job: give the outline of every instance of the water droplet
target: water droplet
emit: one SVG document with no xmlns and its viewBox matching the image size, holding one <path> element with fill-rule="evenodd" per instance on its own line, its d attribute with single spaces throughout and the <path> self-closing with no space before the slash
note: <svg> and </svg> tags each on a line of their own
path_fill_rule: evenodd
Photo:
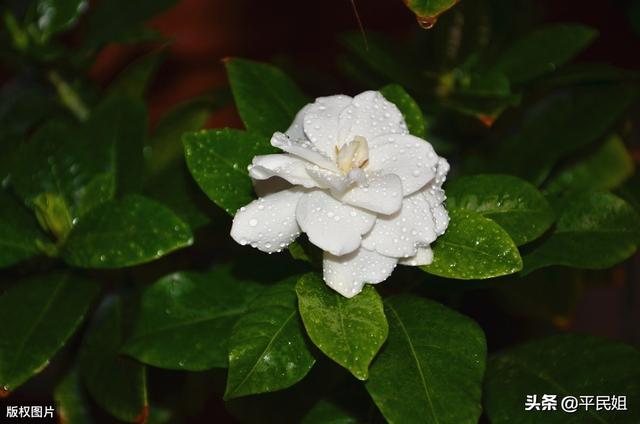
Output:
<svg viewBox="0 0 640 424">
<path fill-rule="evenodd" d="M 249 219 L 249 224 L 252 228 L 253 227 L 257 226 L 258 222 L 258 220 L 256 219 L 251 219 L 250 221 Z"/>
<path fill-rule="evenodd" d="M 437 22 L 437 16 L 417 16 L 417 21 L 421 28 L 426 29 L 432 29 L 435 25 Z"/>
</svg>

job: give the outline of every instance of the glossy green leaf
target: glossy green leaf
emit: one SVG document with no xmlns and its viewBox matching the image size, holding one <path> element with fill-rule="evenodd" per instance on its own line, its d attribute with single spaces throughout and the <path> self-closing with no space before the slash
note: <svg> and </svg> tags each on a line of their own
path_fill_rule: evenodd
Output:
<svg viewBox="0 0 640 424">
<path fill-rule="evenodd" d="M 545 266 L 561 265 L 587 269 L 602 269 L 610 267 L 630 257 L 636 250 L 640 241 L 640 215 L 623 200 L 609 193 L 594 192 L 578 194 L 567 199 L 558 206 L 559 216 L 554 230 L 550 237 L 524 257 L 524 274 Z"/>
<path fill-rule="evenodd" d="M 276 131 L 284 131 L 290 126 L 299 110 L 308 103 L 307 99 L 291 79 L 279 69 L 271 65 L 238 58 L 232 58 L 224 61 L 237 108 L 247 130 L 269 137 Z"/>
<path fill-rule="evenodd" d="M 120 72 L 110 84 L 107 88 L 107 95 L 118 95 L 139 98 L 145 95 L 154 75 L 164 56 L 163 50 L 151 52 L 136 59 Z"/>
<path fill-rule="evenodd" d="M 543 98 L 526 112 L 522 121 L 502 144 L 502 148 L 494 162 L 501 172 L 517 175 L 539 185 L 543 182 L 557 161 L 569 155 L 578 149 L 589 145 L 604 135 L 621 116 L 637 96 L 637 90 L 630 86 L 621 84 L 598 84 L 581 86 L 561 91 L 552 96 Z"/>
<path fill-rule="evenodd" d="M 46 367 L 53 356 L 71 336 L 82 322 L 85 314 L 99 291 L 99 285 L 69 273 L 56 272 L 13 283 L 0 297 L 0 307 L 5 325 L 0 326 L 0 389 L 6 392 L 12 391 Z"/>
<path fill-rule="evenodd" d="M 191 245 L 193 241 L 193 236 L 188 226 L 166 207 L 150 199 L 141 196 L 133 195 L 105 204 L 82 217 L 68 237 L 62 251 L 63 258 L 70 265 L 85 268 L 116 268 L 130 266 L 152 261 L 178 249 Z"/>
<path fill-rule="evenodd" d="M 455 5 L 460 0 L 403 0 L 406 5 L 415 13 L 422 25 L 426 28 L 430 28 L 435 24 L 437 17 Z"/>
<path fill-rule="evenodd" d="M 385 309 L 389 322 L 389 335 L 387 343 L 371 366 L 369 379 L 365 384 L 367 390 L 389 423 L 450 423 L 477 422 L 481 412 L 481 389 L 486 357 L 486 344 L 483 331 L 474 321 L 433 301 L 405 295 L 385 300 Z"/>
<path fill-rule="evenodd" d="M 228 266 L 219 266 L 214 271 L 200 274 L 183 272 L 170 275 L 161 279 L 145 290 L 142 299 L 142 307 L 132 334 L 124 347 L 124 352 L 147 364 L 162 368 L 191 370 L 196 371 L 227 366 L 227 342 L 234 322 L 247 311 L 249 303 L 260 293 L 262 286 L 250 281 L 244 281 L 235 277 Z"/>
<path fill-rule="evenodd" d="M 229 129 L 217 129 L 185 134 L 183 138 L 187 165 L 194 179 L 211 200 L 230 214 L 235 214 L 236 210 L 254 200 L 252 181 L 247 172 L 247 167 L 251 162 L 254 156 L 273 153 L 277 150 L 270 145 L 268 138 L 252 133 Z"/>
<path fill-rule="evenodd" d="M 447 207 L 452 208 L 472 210 L 496 222 L 507 231 L 517 245 L 522 245 L 539 237 L 550 227 L 554 220 L 554 212 L 544 196 L 531 184 L 518 178 L 506 175 L 476 175 L 458 178 L 451 181 L 446 187 L 447 201 Z"/>
<path fill-rule="evenodd" d="M 91 396 L 99 406 L 118 419 L 127 422 L 144 422 L 148 413 L 148 408 L 146 382 L 146 371 L 144 366 L 130 359 L 123 356 L 119 353 L 126 334 L 127 320 L 125 316 L 123 301 L 119 298 L 109 297 L 103 303 L 97 312 L 92 323 L 86 333 L 79 355 L 80 373 L 83 382 Z"/>
<path fill-rule="evenodd" d="M 330 358 L 347 369 L 360 380 L 367 380 L 369 365 L 387 338 L 388 326 L 384 311 L 382 300 L 373 287 L 368 284 L 358 296 L 348 299 L 327 287 L 321 277 L 316 274 L 307 274 L 298 281 L 296 288 L 300 313 L 308 335 L 317 347 Z"/>
<path fill-rule="evenodd" d="M 113 196 L 114 184 L 112 169 L 106 157 L 94 146 L 90 142 L 80 130 L 70 125 L 60 122 L 50 122 L 35 133 L 28 143 L 23 144 L 14 161 L 12 172 L 12 185 L 18 194 L 31 206 L 37 209 L 54 198 L 63 214 L 74 219 Z M 50 216 L 51 220 L 63 219 L 58 216 Z M 41 213 L 48 213 L 45 209 Z"/>
<path fill-rule="evenodd" d="M 551 180 L 546 187 L 546 192 L 553 193 L 572 191 L 605 190 L 609 190 L 616 187 L 633 174 L 634 170 L 634 162 L 621 139 L 614 135 L 609 138 L 591 154 L 576 164 L 562 171 Z"/>
<path fill-rule="evenodd" d="M 304 378 L 314 364 L 315 360 L 308 347 L 302 322 L 298 314 L 295 287 L 296 279 L 292 278 L 269 288 L 254 300 L 249 309 L 234 326 L 229 343 L 229 370 L 225 395 L 225 399 L 254 394 L 275 391 L 289 387 Z"/>
<path fill-rule="evenodd" d="M 145 21 L 164 10 L 174 5 L 177 0 L 140 0 L 132 3 L 126 0 L 111 0 L 100 2 L 93 8 L 88 15 L 86 26 L 85 45 L 91 48 L 96 48 L 105 43 L 111 41 L 127 41 L 132 34 L 139 30 L 139 26 Z"/>
<path fill-rule="evenodd" d="M 594 29 L 583 25 L 571 24 L 555 24 L 535 31 L 514 42 L 505 50 L 501 53 L 495 65 L 496 69 L 504 72 L 514 84 L 523 83 L 554 70 L 569 61 L 592 42 L 599 33 Z"/>
<path fill-rule="evenodd" d="M 613 342 L 585 335 L 560 335 L 537 340 L 502 352 L 490 359 L 487 370 L 484 399 L 485 408 L 491 422 L 496 424 L 509 423 L 577 423 L 598 423 L 625 424 L 637 423 L 640 419 L 640 352 L 634 348 L 618 342 Z M 555 411 L 525 410 L 526 395 L 536 395 L 539 403 L 543 394 L 556 395 L 557 407 Z M 626 396 L 627 411 L 608 411 L 601 408 L 597 410 L 595 396 Z M 584 406 L 579 406 L 574 413 L 563 412 L 560 401 L 566 396 L 593 396 L 593 404 L 586 411 Z"/>
<path fill-rule="evenodd" d="M 80 424 L 88 424 L 92 422 L 91 416 L 85 393 L 82 387 L 78 371 L 74 368 L 69 372 L 55 388 L 54 393 L 54 397 L 56 408 L 56 412 L 59 422 L 63 423 Z"/>
<path fill-rule="evenodd" d="M 65 30 L 73 26 L 81 15 L 88 7 L 88 0 L 37 0 L 36 5 L 36 15 L 38 28 L 45 39 L 57 33 Z"/>
<path fill-rule="evenodd" d="M 427 137 L 426 130 L 426 125 L 423 113 L 419 106 L 411 96 L 406 91 L 402 86 L 395 84 L 391 84 L 382 88 L 380 91 L 385 98 L 396 105 L 402 113 L 410 133 L 415 136 L 424 139 Z"/>
<path fill-rule="evenodd" d="M 28 210 L 9 194 L 5 191 L 0 189 L 0 268 L 13 265 L 23 260 L 38 254 L 38 243 L 44 241 L 43 235 L 39 228 L 36 220 L 32 213 Z"/>
<path fill-rule="evenodd" d="M 433 245 L 434 260 L 431 264 L 420 268 L 428 273 L 448 278 L 463 279 L 485 279 L 514 273 L 522 269 L 522 260 L 515 244 L 506 231 L 492 220 L 484 217 L 478 213 L 470 210 L 454 209 L 448 209 L 451 220 L 445 234 L 439 237 Z"/>
<path fill-rule="evenodd" d="M 143 150 L 148 124 L 146 106 L 139 98 L 118 95 L 109 97 L 100 103 L 92 113 L 86 129 L 88 137 L 92 140 L 93 148 L 109 160 L 111 168 L 115 170 L 116 180 L 116 190 L 118 194 L 126 194 L 140 192 L 143 183 L 144 169 Z"/>
<path fill-rule="evenodd" d="M 316 403 L 303 419 L 301 424 L 356 424 L 360 422 L 357 418 L 342 409 L 333 403 L 323 400 Z"/>
</svg>

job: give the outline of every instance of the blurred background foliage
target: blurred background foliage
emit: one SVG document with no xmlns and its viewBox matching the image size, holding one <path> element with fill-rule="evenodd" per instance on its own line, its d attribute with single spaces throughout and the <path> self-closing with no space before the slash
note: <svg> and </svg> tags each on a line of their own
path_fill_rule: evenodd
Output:
<svg viewBox="0 0 640 424">
<path fill-rule="evenodd" d="M 11 318 L 0 331 L 1 373 L 7 383 L 0 393 L 9 403 L 56 404 L 64 422 L 108 422 L 114 419 L 132 422 L 300 422 L 324 422 L 335 416 L 350 422 L 383 422 L 382 417 L 362 386 L 332 362 L 322 357 L 304 381 L 284 391 L 223 401 L 226 359 L 192 366 L 206 371 L 186 373 L 177 364 L 148 367 L 122 355 L 122 348 L 135 357 L 137 347 L 130 337 L 148 286 L 158 280 L 170 290 L 172 278 L 193 281 L 200 277 L 169 273 L 184 270 L 208 272 L 214 264 L 231 263 L 211 278 L 230 283 L 241 281 L 268 283 L 308 270 L 308 265 L 283 255 L 268 257 L 237 247 L 228 236 L 230 216 L 210 202 L 191 177 L 184 162 L 182 134 L 202 128 L 242 127 L 221 59 L 234 55 L 273 62 L 293 78 L 310 98 L 341 92 L 352 94 L 393 84 L 403 86 L 424 112 L 425 124 L 418 129 L 452 165 L 451 180 L 478 173 L 504 173 L 520 177 L 538 188 L 559 216 L 582 201 L 590 208 L 627 208 L 640 209 L 639 144 L 640 1 L 608 2 L 497 0 L 427 2 L 390 0 L 356 2 L 366 34 L 360 33 L 350 2 L 333 0 L 314 8 L 291 1 L 264 2 L 79 0 L 6 0 L 2 3 L 0 121 L 0 236 L 17 244 L 0 246 L 1 313 Z M 385 295 L 408 291 L 439 301 L 472 317 L 484 328 L 490 353 L 533 337 L 566 332 L 581 332 L 640 345 L 639 256 L 606 270 L 539 268 L 557 263 L 586 269 L 601 260 L 604 269 L 628 257 L 639 243 L 636 221 L 599 239 L 584 238 L 584 251 L 563 258 L 553 255 L 567 248 L 560 230 L 520 247 L 525 267 L 522 273 L 489 280 L 454 281 L 403 269 L 381 290 Z M 249 283 L 242 293 L 233 293 L 247 304 L 259 290 Z M 580 198 L 585 191 L 611 191 L 618 197 L 597 197 Z M 573 221 L 559 221 L 555 227 L 573 234 Z M 34 315 L 47 325 L 30 326 Z M 597 219 L 577 211 L 583 221 Z M 543 251 L 556 242 L 556 252 Z"/>
</svg>

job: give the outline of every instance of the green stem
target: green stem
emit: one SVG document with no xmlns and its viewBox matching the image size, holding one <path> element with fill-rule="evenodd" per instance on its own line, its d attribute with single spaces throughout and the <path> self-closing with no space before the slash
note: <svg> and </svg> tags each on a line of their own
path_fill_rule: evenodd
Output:
<svg viewBox="0 0 640 424">
<path fill-rule="evenodd" d="M 80 97 L 72 87 L 62 78 L 58 72 L 52 70 L 47 73 L 48 78 L 55 88 L 60 100 L 74 115 L 79 120 L 83 122 L 87 120 L 90 112 Z"/>
</svg>

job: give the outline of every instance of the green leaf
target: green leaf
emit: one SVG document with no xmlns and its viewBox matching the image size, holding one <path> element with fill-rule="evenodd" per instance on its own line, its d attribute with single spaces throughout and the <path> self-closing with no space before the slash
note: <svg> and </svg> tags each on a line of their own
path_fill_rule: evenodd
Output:
<svg viewBox="0 0 640 424">
<path fill-rule="evenodd" d="M 144 422 L 148 414 L 148 410 L 145 367 L 130 359 L 119 355 L 120 350 L 124 340 L 127 321 L 122 300 L 115 297 L 108 297 L 103 303 L 97 312 L 91 325 L 87 331 L 79 354 L 80 374 L 89 393 L 99 406 L 118 419 L 129 422 Z"/>
<path fill-rule="evenodd" d="M 111 82 L 106 91 L 109 96 L 118 95 L 136 98 L 140 98 L 144 96 L 160 63 L 164 57 L 164 50 L 159 50 L 144 55 L 138 58 L 131 63 L 118 74 L 113 82 Z"/>
<path fill-rule="evenodd" d="M 459 0 L 403 0 L 406 5 L 415 13 L 418 18 L 419 22 L 427 28 L 431 28 L 435 23 L 438 16 L 457 4 Z"/>
<path fill-rule="evenodd" d="M 44 242 L 43 234 L 39 229 L 35 218 L 28 210 L 5 191 L 0 188 L 0 268 L 10 266 L 39 253 L 38 244 Z"/>
<path fill-rule="evenodd" d="M 591 193 L 581 193 L 568 198 L 558 206 L 559 216 L 554 231 L 549 238 L 524 257 L 524 274 L 542 267 L 553 265 L 561 265 L 586 269 L 602 269 L 610 267 L 628 258 L 636 251 L 640 238 L 640 215 L 623 200 L 609 193 L 595 192 Z"/>
<path fill-rule="evenodd" d="M 450 423 L 477 422 L 481 412 L 481 389 L 486 357 L 486 343 L 482 329 L 472 320 L 435 302 L 420 298 L 404 295 L 385 300 L 385 309 L 389 322 L 389 337 L 387 343 L 371 366 L 369 379 L 365 384 L 367 390 L 388 422 L 393 423 L 423 422 L 428 423 Z"/>
<path fill-rule="evenodd" d="M 545 191 L 549 193 L 555 193 L 571 191 L 608 190 L 615 188 L 634 173 L 634 162 L 619 136 L 614 135 L 610 137 L 591 154 L 576 164 L 562 171 L 549 182 Z"/>
<path fill-rule="evenodd" d="M 526 82 L 554 70 L 569 61 L 592 42 L 598 35 L 597 30 L 583 25 L 573 24 L 555 24 L 535 31 L 514 42 L 501 53 L 494 66 L 498 70 L 506 74 L 513 84 L 518 84 Z"/>
<path fill-rule="evenodd" d="M 249 303 L 260 293 L 262 287 L 254 282 L 240 280 L 234 276 L 229 266 L 219 266 L 214 271 L 200 274 L 183 272 L 170 275 L 161 279 L 146 289 L 143 295 L 141 310 L 132 334 L 124 347 L 124 352 L 147 364 L 162 368 L 197 371 L 227 366 L 227 342 L 233 326 L 237 319 L 247 311 Z"/>
<path fill-rule="evenodd" d="M 541 236 L 552 224 L 554 220 L 554 212 L 544 196 L 531 184 L 518 178 L 506 175 L 477 175 L 458 178 L 451 181 L 446 187 L 447 199 L 447 207 L 474 211 L 496 222 L 507 231 L 517 246 L 525 244 Z"/>
<path fill-rule="evenodd" d="M 0 388 L 5 392 L 12 391 L 46 367 L 53 356 L 66 342 L 82 322 L 85 314 L 99 291 L 99 285 L 69 273 L 56 272 L 45 276 L 39 276 L 12 284 L 0 297 L 0 308 L 6 325 L 0 326 Z"/>
<path fill-rule="evenodd" d="M 145 21 L 162 11 L 174 5 L 177 0 L 140 0 L 133 3 L 126 0 L 110 0 L 100 2 L 89 13 L 86 25 L 85 46 L 89 48 L 96 48 L 105 43 L 111 41 L 126 41 L 131 35 L 137 31 L 139 26 Z"/>
<path fill-rule="evenodd" d="M 49 38 L 50 36 L 72 27 L 85 10 L 89 7 L 87 0 L 37 0 L 36 5 L 36 11 L 37 27 L 45 39 Z"/>
<path fill-rule="evenodd" d="M 60 423 L 84 424 L 88 424 L 92 422 L 89 406 L 83 389 L 77 369 L 73 368 L 54 389 L 54 397 L 56 408 L 56 413 Z"/>
<path fill-rule="evenodd" d="M 166 207 L 142 196 L 132 195 L 116 201 L 111 201 L 92 211 L 80 219 L 68 238 L 62 250 L 63 259 L 70 265 L 85 268 L 116 268 L 130 266 L 152 261 L 178 249 L 191 245 L 193 241 L 193 236 L 188 226 Z"/>
<path fill-rule="evenodd" d="M 14 161 L 12 172 L 12 186 L 28 205 L 35 208 L 42 207 L 51 200 L 58 203 L 59 216 L 49 216 L 51 222 L 66 219 L 63 215 L 74 219 L 113 196 L 113 180 L 109 163 L 96 146 L 90 144 L 81 131 L 74 127 L 61 122 L 51 122 L 37 131 L 28 143 L 23 144 Z M 44 215 L 51 211 L 41 210 Z"/>
<path fill-rule="evenodd" d="M 331 402 L 323 400 L 318 401 L 303 419 L 301 424 L 355 424 L 359 423 L 358 419 Z"/>
<path fill-rule="evenodd" d="M 585 335 L 559 335 L 538 340 L 504 351 L 491 358 L 488 365 L 485 387 L 484 404 L 490 420 L 493 424 L 510 423 L 606 423 L 626 424 L 637 423 L 640 419 L 640 352 L 630 346 Z M 565 396 L 581 397 L 585 395 L 627 396 L 627 411 L 597 410 L 595 406 L 589 407 L 587 412 L 582 405 L 572 414 L 562 411 L 560 403 Z M 526 395 L 536 395 L 539 402 L 543 394 L 557 395 L 558 406 L 556 411 L 525 410 Z"/>
<path fill-rule="evenodd" d="M 193 177 L 209 198 L 231 215 L 238 209 L 254 200 L 252 181 L 247 172 L 247 167 L 251 162 L 254 156 L 273 153 L 278 151 L 267 143 L 269 138 L 252 133 L 229 129 L 217 129 L 184 134 L 183 140 L 185 145 L 185 154 L 188 167 Z"/>
<path fill-rule="evenodd" d="M 501 172 L 519 176 L 539 185 L 543 182 L 556 162 L 578 149 L 589 145 L 604 135 L 626 110 L 637 96 L 637 90 L 626 84 L 598 84 L 575 87 L 570 90 L 564 90 L 541 100 L 527 111 L 521 123 L 503 143 L 497 157 L 494 161 Z"/>
<path fill-rule="evenodd" d="M 419 106 L 411 96 L 406 91 L 402 86 L 395 84 L 391 84 L 382 88 L 380 91 L 385 98 L 396 105 L 402 113 L 407 124 L 410 133 L 415 136 L 423 139 L 427 138 L 425 118 Z"/>
<path fill-rule="evenodd" d="M 463 279 L 485 279 L 514 273 L 522 269 L 522 260 L 515 244 L 506 231 L 492 220 L 484 217 L 475 211 L 457 209 L 448 209 L 451 220 L 445 234 L 439 237 L 433 246 L 434 259 L 432 263 L 421 268 L 428 273 L 448 278 Z"/>
<path fill-rule="evenodd" d="M 234 326 L 229 343 L 229 370 L 225 395 L 225 400 L 247 395 L 275 391 L 289 387 L 304 378 L 316 361 L 308 348 L 302 323 L 298 314 L 295 287 L 296 279 L 292 278 L 269 288 L 254 300 L 249 309 Z"/>
<path fill-rule="evenodd" d="M 328 288 L 320 276 L 316 274 L 307 274 L 300 279 L 296 286 L 300 314 L 304 323 L 307 333 L 316 346 L 331 359 L 347 369 L 360 380 L 367 380 L 369 365 L 387 338 L 388 326 L 384 311 L 382 300 L 373 287 L 367 285 L 359 295 L 348 299 Z"/>
<path fill-rule="evenodd" d="M 308 103 L 307 99 L 291 79 L 279 69 L 271 65 L 238 58 L 232 58 L 225 61 L 226 68 L 238 111 L 245 125 L 246 129 L 268 137 L 277 131 L 284 131 L 290 126 L 299 110 Z"/>
<path fill-rule="evenodd" d="M 118 194 L 126 194 L 139 192 L 142 188 L 144 171 L 143 148 L 148 125 L 146 107 L 140 98 L 121 96 L 110 96 L 100 103 L 92 113 L 86 129 L 87 135 L 101 155 L 108 158 L 110 164 L 116 175 L 116 190 Z"/>
</svg>

